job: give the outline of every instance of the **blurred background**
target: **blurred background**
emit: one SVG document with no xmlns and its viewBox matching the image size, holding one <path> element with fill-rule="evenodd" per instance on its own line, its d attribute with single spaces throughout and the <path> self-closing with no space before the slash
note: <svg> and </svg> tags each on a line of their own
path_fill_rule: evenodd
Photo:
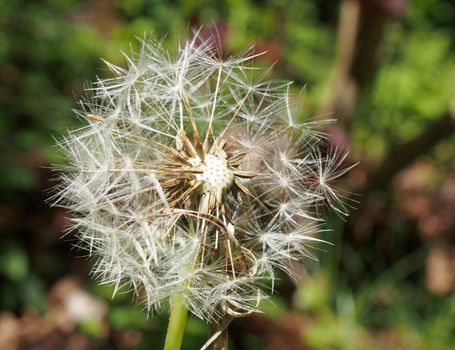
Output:
<svg viewBox="0 0 455 350">
<path fill-rule="evenodd" d="M 303 89 L 302 119 L 338 118 L 338 123 L 330 127 L 330 145 L 351 149 L 349 162 L 361 162 L 338 185 L 346 191 L 356 193 L 357 208 L 346 222 L 331 216 L 328 225 L 335 229 L 322 237 L 335 244 L 322 246 L 318 261 L 295 266 L 302 276 L 297 282 L 284 278 L 271 302 L 262 304 L 264 313 L 235 321 L 230 328 L 231 349 L 455 349 L 455 111 L 455 3 L 451 0 L 274 0 L 262 1 L 232 0 L 173 0 L 169 1 L 125 0 L 5 0 L 0 5 L 0 349 L 77 349 L 161 349 L 168 320 L 164 314 L 147 315 L 125 291 L 111 300 L 112 287 L 99 285 L 90 278 L 90 262 L 73 248 L 72 234 L 62 238 L 68 215 L 63 209 L 49 207 L 46 202 L 54 175 L 48 166 L 62 161 L 54 142 L 68 129 L 80 125 L 71 112 L 87 81 L 110 74 L 99 57 L 120 65 L 125 64 L 120 50 L 127 52 L 140 46 L 136 38 L 148 33 L 161 38 L 171 47 L 193 27 L 204 25 L 203 36 L 217 31 L 226 54 L 256 42 L 256 51 L 267 51 L 257 63 L 266 66 L 276 63 L 272 77 L 294 81 L 295 93 Z M 198 349 L 208 337 L 210 326 L 193 317 L 188 321 L 183 349 Z"/>
</svg>

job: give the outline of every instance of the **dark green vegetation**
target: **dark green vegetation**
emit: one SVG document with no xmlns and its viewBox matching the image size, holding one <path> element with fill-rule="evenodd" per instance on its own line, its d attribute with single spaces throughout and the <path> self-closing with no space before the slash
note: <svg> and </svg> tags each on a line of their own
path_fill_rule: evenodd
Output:
<svg viewBox="0 0 455 350">
<path fill-rule="evenodd" d="M 302 279 L 296 283 L 284 279 L 275 296 L 263 306 L 265 314 L 237 321 L 231 326 L 231 347 L 237 349 L 271 348 L 318 349 L 455 349 L 455 166 L 454 113 L 449 112 L 455 97 L 455 5 L 449 0 L 385 1 L 243 1 L 147 1 L 143 0 L 75 1 L 0 1 L 0 311 L 0 349 L 33 349 L 159 349 L 164 340 L 166 315 L 153 315 L 147 320 L 145 313 L 131 302 L 131 296 L 125 291 L 112 300 L 110 286 L 99 286 L 88 277 L 90 263 L 72 246 L 72 233 L 61 239 L 68 215 L 62 209 L 50 209 L 45 203 L 53 175 L 48 165 L 62 161 L 53 140 L 79 123 L 70 112 L 86 81 L 109 74 L 99 57 L 120 65 L 124 62 L 120 52 L 138 44 L 134 37 L 148 33 L 165 38 L 165 45 L 171 46 L 191 27 L 217 28 L 226 53 L 256 41 L 258 51 L 268 51 L 259 61 L 265 66 L 277 61 L 273 77 L 295 81 L 294 88 L 297 93 L 305 84 L 303 118 L 337 117 L 340 122 L 329 130 L 333 136 L 328 141 L 337 147 L 351 147 L 351 162 L 361 162 L 338 187 L 360 194 L 354 213 L 345 223 L 335 216 L 329 222 L 334 231 L 323 236 L 335 246 L 321 245 L 320 262 L 305 262 Z M 196 319 L 190 319 L 183 348 L 199 348 L 207 338 L 208 326 Z"/>
</svg>

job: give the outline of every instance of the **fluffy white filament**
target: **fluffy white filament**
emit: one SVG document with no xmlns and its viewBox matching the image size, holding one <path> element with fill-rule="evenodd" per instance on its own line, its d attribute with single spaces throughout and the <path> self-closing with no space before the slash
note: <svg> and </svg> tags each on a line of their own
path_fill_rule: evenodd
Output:
<svg viewBox="0 0 455 350">
<path fill-rule="evenodd" d="M 292 117 L 289 102 L 289 84 L 263 80 L 249 62 L 255 55 L 237 55 L 225 60 L 219 59 L 212 39 L 200 42 L 195 39 L 185 43 L 174 56 L 166 52 L 158 42 L 144 40 L 139 54 L 127 59 L 127 68 L 107 64 L 114 77 L 95 81 L 77 113 L 88 124 L 72 132 L 60 144 L 70 163 L 63 169 L 55 203 L 75 212 L 74 226 L 84 246 L 96 260 L 93 272 L 105 283 L 131 286 L 151 310 L 164 304 L 176 293 L 182 293 L 191 311 L 205 320 L 223 313 L 239 316 L 258 310 L 259 301 L 267 296 L 263 286 L 270 279 L 274 283 L 274 270 L 278 268 L 290 273 L 287 261 L 313 257 L 309 246 L 319 240 L 314 236 L 321 231 L 324 219 L 318 209 L 325 203 L 342 215 L 347 215 L 347 204 L 329 184 L 348 170 L 339 168 L 345 157 L 337 151 L 321 156 L 320 141 L 324 135 L 314 130 L 315 123 L 299 124 Z M 191 155 L 193 145 L 198 156 Z"/>
</svg>

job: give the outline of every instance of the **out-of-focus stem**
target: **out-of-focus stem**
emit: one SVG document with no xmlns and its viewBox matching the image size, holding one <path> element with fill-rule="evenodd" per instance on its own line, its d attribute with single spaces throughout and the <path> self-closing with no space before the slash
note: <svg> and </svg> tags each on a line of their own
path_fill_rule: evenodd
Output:
<svg viewBox="0 0 455 350">
<path fill-rule="evenodd" d="M 214 322 L 211 326 L 211 332 L 212 336 L 216 334 L 217 333 L 221 332 L 212 343 L 209 348 L 211 350 L 228 350 L 228 329 L 226 325 L 223 325 L 223 321 L 218 323 Z"/>
<path fill-rule="evenodd" d="M 181 346 L 186 323 L 188 312 L 187 307 L 181 294 L 176 294 L 172 301 L 170 317 L 167 332 L 164 348 L 164 350 L 180 350 Z"/>
</svg>

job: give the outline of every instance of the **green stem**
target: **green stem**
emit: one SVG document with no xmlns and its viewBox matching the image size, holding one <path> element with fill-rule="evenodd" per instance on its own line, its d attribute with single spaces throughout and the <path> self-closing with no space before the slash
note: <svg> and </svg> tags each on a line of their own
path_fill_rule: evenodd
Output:
<svg viewBox="0 0 455 350">
<path fill-rule="evenodd" d="M 164 350 L 180 350 L 181 346 L 187 318 L 188 312 L 183 296 L 180 294 L 176 294 L 172 302 L 170 317 L 167 332 L 164 348 Z"/>
</svg>

